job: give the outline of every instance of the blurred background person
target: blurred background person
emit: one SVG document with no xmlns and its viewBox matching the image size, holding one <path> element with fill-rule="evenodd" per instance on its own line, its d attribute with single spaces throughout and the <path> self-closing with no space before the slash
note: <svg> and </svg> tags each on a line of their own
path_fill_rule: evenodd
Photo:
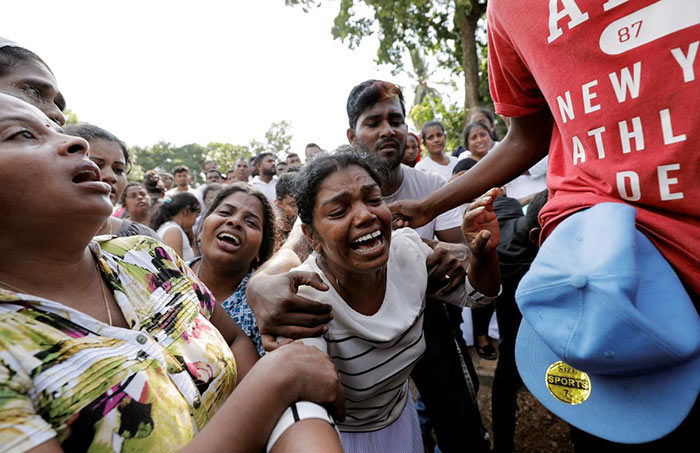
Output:
<svg viewBox="0 0 700 453">
<path fill-rule="evenodd" d="M 162 181 L 164 190 L 168 191 L 172 189 L 174 184 L 174 179 L 172 174 L 166 172 L 162 172 L 159 176 L 160 176 L 160 180 Z"/>
<path fill-rule="evenodd" d="M 416 169 L 427 172 L 436 174 L 442 177 L 445 181 L 449 181 L 452 175 L 452 171 L 458 161 L 458 159 L 445 153 L 446 141 L 445 129 L 441 122 L 437 121 L 429 121 L 422 126 L 421 133 L 421 139 L 428 151 L 428 156 L 415 165 Z"/>
<path fill-rule="evenodd" d="M 295 181 L 296 173 L 292 172 L 283 175 L 279 177 L 276 187 L 276 197 L 274 204 L 276 209 L 279 229 L 282 243 L 286 240 L 293 227 L 298 215 L 298 209 L 294 199 L 295 187 Z"/>
<path fill-rule="evenodd" d="M 408 132 L 406 146 L 404 155 L 402 159 L 402 164 L 406 165 L 410 167 L 414 167 L 420 161 L 421 153 L 422 152 L 420 138 L 415 134 L 411 132 Z"/>
<path fill-rule="evenodd" d="M 182 192 L 170 197 L 165 197 L 163 201 L 160 205 L 153 219 L 152 228 L 156 230 L 159 237 L 167 244 L 174 249 L 183 260 L 189 261 L 195 258 L 191 240 L 193 236 L 193 230 L 197 217 L 201 210 L 201 205 L 195 196 L 186 192 Z"/>
<path fill-rule="evenodd" d="M 101 181 L 109 184 L 111 190 L 109 196 L 111 204 L 115 207 L 121 200 L 127 184 L 127 173 L 131 166 L 128 149 L 124 143 L 108 131 L 93 125 L 83 124 L 64 127 L 64 132 L 69 135 L 80 137 L 86 140 L 89 144 L 88 157 L 100 168 Z M 146 225 L 142 224 L 135 220 L 131 220 L 109 216 L 97 233 L 99 235 L 106 234 L 121 237 L 137 235 L 144 235 L 157 238 L 155 232 Z"/>
</svg>

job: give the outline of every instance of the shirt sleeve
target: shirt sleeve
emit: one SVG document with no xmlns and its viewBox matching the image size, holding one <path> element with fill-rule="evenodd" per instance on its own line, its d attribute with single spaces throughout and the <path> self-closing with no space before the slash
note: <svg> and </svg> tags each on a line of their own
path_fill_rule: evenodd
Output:
<svg viewBox="0 0 700 453">
<path fill-rule="evenodd" d="M 56 436 L 56 434 L 51 425 L 36 413 L 28 393 L 32 383 L 31 379 L 21 368 L 18 364 L 11 360 L 11 356 L 0 347 L 0 449 L 4 452 L 23 452 L 36 447 Z"/>
<path fill-rule="evenodd" d="M 531 72 L 518 49 L 506 31 L 508 27 L 502 22 L 503 18 L 508 16 L 507 11 L 498 11 L 508 7 L 508 2 L 502 1 L 493 1 L 488 4 L 487 15 L 488 59 L 489 85 L 496 112 L 508 117 L 516 117 L 529 115 L 548 108 L 546 101 Z"/>
</svg>

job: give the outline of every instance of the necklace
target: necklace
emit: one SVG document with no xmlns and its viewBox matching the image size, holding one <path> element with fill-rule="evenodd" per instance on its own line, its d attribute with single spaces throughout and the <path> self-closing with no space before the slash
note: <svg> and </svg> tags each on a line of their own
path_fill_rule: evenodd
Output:
<svg viewBox="0 0 700 453">
<path fill-rule="evenodd" d="M 98 263 L 94 263 L 97 264 L 95 268 L 97 273 L 101 291 L 103 301 L 107 310 L 109 326 L 113 326 L 111 311 L 107 299 L 102 277 L 98 267 Z M 0 280 L 0 284 L 19 293 L 28 294 L 28 292 L 22 289 L 10 284 Z"/>
</svg>

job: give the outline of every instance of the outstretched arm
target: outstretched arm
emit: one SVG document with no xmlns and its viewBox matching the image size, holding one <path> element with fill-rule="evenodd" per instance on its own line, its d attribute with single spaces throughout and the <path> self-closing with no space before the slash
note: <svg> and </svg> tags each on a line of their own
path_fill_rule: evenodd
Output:
<svg viewBox="0 0 700 453">
<path fill-rule="evenodd" d="M 441 213 L 472 200 L 492 187 L 501 186 L 520 175 L 547 155 L 551 138 L 553 120 L 550 112 L 546 110 L 530 115 L 511 119 L 511 127 L 503 141 L 498 144 L 476 165 L 464 174 L 422 200 L 400 200 L 389 205 L 396 219 L 395 227 L 409 226 L 415 228 L 425 224 Z"/>
</svg>

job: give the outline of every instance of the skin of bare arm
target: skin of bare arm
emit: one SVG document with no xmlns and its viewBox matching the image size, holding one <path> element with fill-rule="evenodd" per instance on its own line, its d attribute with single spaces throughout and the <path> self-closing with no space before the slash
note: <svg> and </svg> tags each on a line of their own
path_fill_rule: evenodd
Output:
<svg viewBox="0 0 700 453">
<path fill-rule="evenodd" d="M 173 248 L 178 255 L 182 257 L 183 251 L 183 246 L 182 235 L 178 229 L 173 227 L 168 229 L 163 236 L 163 241 L 172 248 Z"/>
<path fill-rule="evenodd" d="M 472 200 L 492 187 L 500 186 L 520 175 L 547 155 L 551 138 L 553 119 L 548 109 L 530 115 L 511 119 L 511 127 L 503 141 L 498 144 L 475 166 L 458 178 L 422 200 L 402 200 L 393 203 L 389 206 L 396 219 L 396 226 L 420 227 L 441 213 Z"/>
<path fill-rule="evenodd" d="M 309 419 L 295 424 L 285 431 L 272 448 L 271 453 L 295 452 L 316 453 L 343 453 L 342 445 L 337 441 L 338 437 L 333 427 L 328 423 L 319 419 Z M 323 436 L 318 434 L 323 432 Z M 311 438 L 314 442 L 309 442 Z"/>
</svg>

